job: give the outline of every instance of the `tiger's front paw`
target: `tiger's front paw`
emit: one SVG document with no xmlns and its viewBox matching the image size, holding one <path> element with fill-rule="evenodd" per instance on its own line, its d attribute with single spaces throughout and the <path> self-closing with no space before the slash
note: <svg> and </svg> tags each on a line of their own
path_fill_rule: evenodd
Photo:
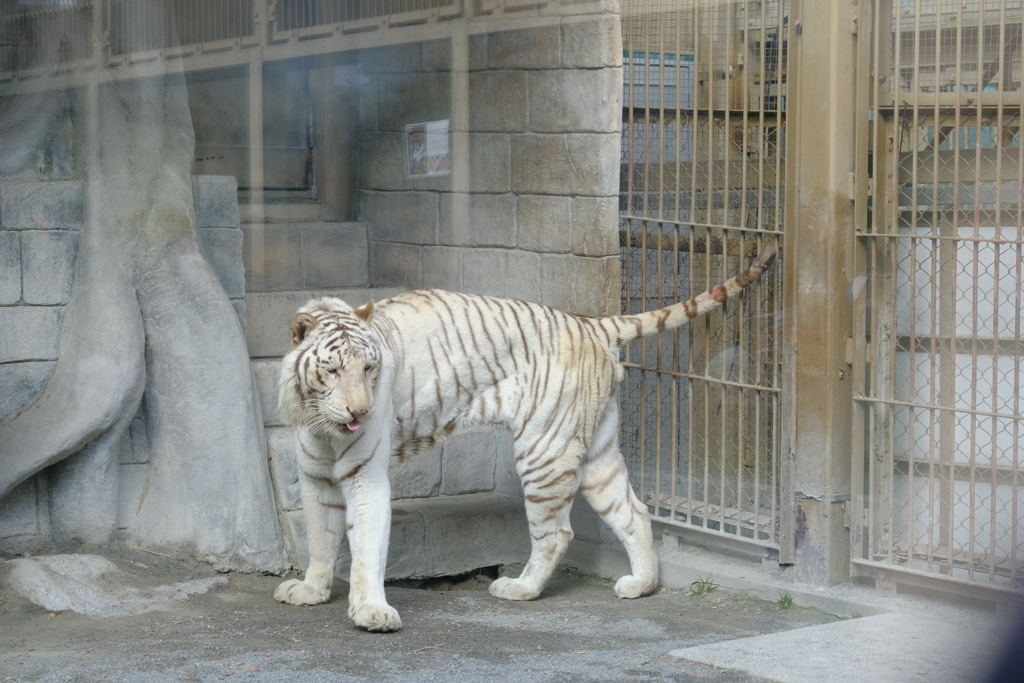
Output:
<svg viewBox="0 0 1024 683">
<path fill-rule="evenodd" d="M 326 588 L 317 588 L 308 583 L 295 579 L 291 579 L 279 585 L 275 591 L 274 596 L 275 600 L 283 603 L 300 606 L 307 606 L 319 604 L 326 602 L 330 599 L 330 590 Z"/>
<path fill-rule="evenodd" d="M 650 594 L 657 588 L 657 582 L 630 575 L 627 575 L 620 578 L 616 583 L 614 587 L 614 593 L 617 597 L 625 599 L 635 599 Z"/>
<path fill-rule="evenodd" d="M 398 612 L 393 608 L 385 603 L 379 604 L 369 603 L 349 607 L 349 616 L 357 626 L 372 632 L 389 632 L 398 630 L 403 626 Z"/>
<path fill-rule="evenodd" d="M 508 600 L 528 601 L 536 599 L 539 595 L 540 591 L 528 586 L 526 582 L 521 579 L 515 579 L 507 577 L 500 577 L 491 583 L 489 587 L 489 591 L 492 596 Z"/>
</svg>

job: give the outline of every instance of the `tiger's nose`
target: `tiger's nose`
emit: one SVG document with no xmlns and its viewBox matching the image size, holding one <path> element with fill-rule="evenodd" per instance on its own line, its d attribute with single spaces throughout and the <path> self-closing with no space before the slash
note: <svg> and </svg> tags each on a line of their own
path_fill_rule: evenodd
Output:
<svg viewBox="0 0 1024 683">
<path fill-rule="evenodd" d="M 350 409 L 350 413 L 354 419 L 360 418 L 367 414 L 369 411 L 368 409 L 354 410 Z"/>
</svg>

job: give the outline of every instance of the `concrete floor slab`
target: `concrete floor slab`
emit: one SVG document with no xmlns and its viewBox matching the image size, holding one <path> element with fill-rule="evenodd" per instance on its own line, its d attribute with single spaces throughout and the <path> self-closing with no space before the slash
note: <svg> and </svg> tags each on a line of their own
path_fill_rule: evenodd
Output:
<svg viewBox="0 0 1024 683">
<path fill-rule="evenodd" d="M 721 589 L 701 596 L 668 587 L 640 600 L 620 600 L 611 593 L 613 582 L 566 569 L 559 570 L 537 602 L 508 602 L 492 598 L 485 588 L 493 572 L 461 582 L 401 582 L 388 585 L 387 598 L 402 615 L 404 628 L 395 634 L 374 634 L 356 629 L 347 616 L 347 584 L 337 580 L 334 600 L 308 609 L 275 603 L 272 595 L 281 577 L 234 573 L 223 575 L 195 559 L 167 557 L 116 543 L 101 552 L 120 568 L 119 581 L 146 594 L 162 586 L 220 578 L 210 591 L 168 603 L 163 611 L 104 618 L 43 608 L 22 597 L 9 582 L 13 562 L 0 562 L 0 681 L 193 681 L 242 680 L 254 683 L 345 681 L 356 683 L 468 683 L 510 680 L 549 683 L 591 683 L 651 681 L 738 683 L 864 681 L 868 683 L 934 683 L 979 681 L 1010 631 L 1008 621 L 989 612 L 925 598 L 838 587 L 820 590 L 828 605 L 852 598 L 845 615 L 870 607 L 890 610 L 844 621 L 820 607 L 780 607 L 777 596 L 794 584 L 755 585 L 754 575 L 728 571 L 730 564 L 699 557 L 701 576 L 711 576 Z M 794 599 L 810 600 L 818 591 L 794 592 Z M 0 545 L 0 559 L 12 558 Z"/>
<path fill-rule="evenodd" d="M 530 683 L 592 683 L 654 681 L 685 683 L 768 683 L 762 678 L 666 657 L 670 650 L 836 621 L 834 615 L 797 607 L 783 611 L 771 602 L 718 590 L 703 597 L 666 589 L 639 600 L 620 600 L 613 595 L 612 583 L 563 569 L 557 572 L 538 601 L 514 603 L 493 598 L 487 591 L 488 578 L 414 586 L 411 581 L 387 586 L 387 598 L 403 617 L 403 629 L 391 634 L 368 633 L 355 628 L 347 616 L 347 584 L 337 580 L 332 601 L 309 609 L 279 604 L 271 597 L 281 577 L 234 573 L 222 575 L 198 561 L 153 555 L 131 547 L 110 547 L 103 553 L 120 568 L 120 581 L 141 588 L 212 578 L 227 579 L 227 585 L 168 604 L 166 611 L 114 617 L 98 617 L 40 608 L 10 588 L 3 576 L 12 563 L 0 561 L 0 681 L 125 681 L 129 683 L 242 681 L 256 683 L 348 681 L 354 683 L 490 683 L 497 680 Z M 505 569 L 514 576 L 521 567 Z"/>
<path fill-rule="evenodd" d="M 995 648 L 1002 641 L 999 619 L 968 619 L 964 622 L 945 623 L 915 615 L 890 613 L 670 651 L 670 656 L 690 661 L 738 671 L 784 683 L 837 683 L 901 681 L 926 681 L 930 683 L 966 683 L 983 680 L 991 666 Z"/>
</svg>

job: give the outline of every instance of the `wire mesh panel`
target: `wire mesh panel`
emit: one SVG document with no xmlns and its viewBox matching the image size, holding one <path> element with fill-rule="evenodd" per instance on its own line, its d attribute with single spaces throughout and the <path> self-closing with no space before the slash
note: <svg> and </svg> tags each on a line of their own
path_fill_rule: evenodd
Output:
<svg viewBox="0 0 1024 683">
<path fill-rule="evenodd" d="M 65 0 L 23 0 L 12 4 L 0 4 L 0 73 L 6 73 L 39 67 L 47 67 L 89 58 L 92 53 L 92 2 L 69 2 Z"/>
<path fill-rule="evenodd" d="M 462 10 L 462 0 L 361 0 L 357 2 L 350 0 L 274 0 L 275 31 L 288 31 L 330 26 L 336 24 L 368 23 L 379 23 L 384 18 L 391 24 L 414 23 L 432 18 L 444 18 L 458 15 Z"/>
<path fill-rule="evenodd" d="M 766 243 L 778 243 L 782 233 L 787 20 L 786 3 L 767 1 L 626 0 L 623 4 L 624 77 L 620 231 L 624 289 L 623 310 L 630 313 L 653 309 L 695 296 L 739 272 Z M 780 272 L 777 268 L 727 308 L 689 326 L 631 346 L 626 354 L 627 377 L 622 389 L 624 451 L 635 488 L 654 516 L 667 522 L 777 548 L 779 509 L 778 465 Z"/>
<path fill-rule="evenodd" d="M 111 55 L 119 55 L 247 37 L 254 34 L 253 0 L 176 0 L 169 4 L 156 0 L 107 0 L 107 19 Z"/>
<path fill-rule="evenodd" d="M 882 75 L 873 86 L 871 154 L 875 181 L 867 227 L 859 236 L 864 262 L 863 338 L 868 342 L 857 410 L 865 431 L 864 452 L 855 455 L 862 485 L 863 524 L 855 536 L 854 564 L 882 566 L 1004 587 L 1024 587 L 1024 338 L 1024 280 L 1021 275 L 1024 258 L 1024 149 L 1021 145 L 1021 1 L 968 0 L 961 2 L 915 0 L 878 5 L 875 16 L 874 69 Z"/>
</svg>

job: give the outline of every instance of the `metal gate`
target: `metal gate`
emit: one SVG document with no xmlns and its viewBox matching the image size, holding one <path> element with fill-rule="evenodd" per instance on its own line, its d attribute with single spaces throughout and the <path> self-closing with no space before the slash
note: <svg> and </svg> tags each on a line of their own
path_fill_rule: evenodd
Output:
<svg viewBox="0 0 1024 683">
<path fill-rule="evenodd" d="M 865 85 L 859 139 L 866 168 L 871 172 L 865 220 L 857 229 L 858 280 L 865 289 L 857 301 L 855 433 L 864 435 L 854 452 L 853 562 L 856 573 L 878 576 L 894 568 L 902 581 L 942 577 L 941 587 L 962 591 L 982 584 L 998 589 L 1024 586 L 1024 417 L 1023 265 L 1024 255 L 1024 149 L 1021 144 L 1022 9 L 1020 0 L 882 0 L 861 11 L 875 37 L 869 55 L 873 77 Z"/>
<path fill-rule="evenodd" d="M 837 225 L 855 246 L 850 300 L 855 325 L 846 350 L 853 379 L 844 390 L 853 394 L 851 461 L 829 461 L 853 473 L 847 511 L 853 574 L 977 595 L 1024 588 L 1024 149 L 1021 143 L 1022 0 L 863 0 L 853 5 L 855 44 L 854 174 L 850 176 L 851 225 Z M 696 294 L 738 270 L 763 242 L 782 243 L 785 171 L 789 3 L 779 0 L 627 0 L 623 3 L 624 73 L 620 233 L 623 263 L 624 311 L 637 312 Z M 795 403 L 782 400 L 781 267 L 724 312 L 628 350 L 623 402 L 624 443 L 633 483 L 654 517 L 674 525 L 745 540 L 766 548 L 792 548 L 787 519 L 795 503 L 785 497 L 788 459 L 780 456 L 780 431 Z M 804 1 L 793 7 L 804 18 L 828 7 Z M 830 270 L 846 267 L 838 254 Z"/>
<path fill-rule="evenodd" d="M 622 10 L 624 49 L 623 127 L 620 220 L 624 289 L 623 310 L 634 314 L 697 295 L 740 271 L 764 244 L 779 243 L 782 235 L 787 25 L 785 3 L 693 0 L 624 0 Z M 779 366 L 781 269 L 774 270 L 739 300 L 705 319 L 628 348 L 626 359 L 627 377 L 622 390 L 624 449 L 635 489 L 657 520 L 767 548 L 779 548 Z"/>
</svg>

